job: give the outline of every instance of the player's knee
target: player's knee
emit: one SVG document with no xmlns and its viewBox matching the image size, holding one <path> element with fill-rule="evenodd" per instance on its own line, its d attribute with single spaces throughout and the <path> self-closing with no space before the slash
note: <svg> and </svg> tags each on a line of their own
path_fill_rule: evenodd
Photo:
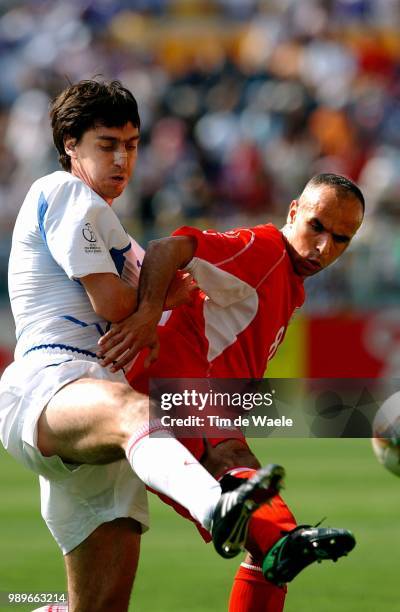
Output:
<svg viewBox="0 0 400 612">
<path fill-rule="evenodd" d="M 214 447 L 210 444 L 206 444 L 206 451 L 201 460 L 202 464 L 214 477 L 218 478 L 228 470 L 238 467 L 246 467 L 257 470 L 261 464 L 244 441 L 229 439 L 220 443 Z"/>
<path fill-rule="evenodd" d="M 128 438 L 131 436 L 133 431 L 149 422 L 149 397 L 135 391 L 126 385 L 121 384 L 116 391 L 113 401 L 115 413 L 121 433 Z"/>
<path fill-rule="evenodd" d="M 233 454 L 233 462 L 236 466 L 247 467 L 251 469 L 257 470 L 262 466 L 257 458 L 247 446 L 237 447 L 239 448 L 234 449 Z"/>
</svg>

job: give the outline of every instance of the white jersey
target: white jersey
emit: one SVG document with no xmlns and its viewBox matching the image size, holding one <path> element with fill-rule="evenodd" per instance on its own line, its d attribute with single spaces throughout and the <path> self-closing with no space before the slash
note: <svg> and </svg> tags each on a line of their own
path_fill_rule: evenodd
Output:
<svg viewBox="0 0 400 612">
<path fill-rule="evenodd" d="M 79 278 L 95 273 L 114 273 L 133 286 L 137 286 L 143 251 L 127 234 L 110 205 L 79 179 L 67 172 L 57 171 L 38 180 L 32 185 L 19 212 L 14 231 L 9 266 L 9 290 L 11 305 L 16 325 L 17 344 L 15 354 L 16 358 L 38 351 L 55 351 L 91 359 L 96 357 L 98 339 L 107 329 L 108 323 L 96 315 Z"/>
</svg>

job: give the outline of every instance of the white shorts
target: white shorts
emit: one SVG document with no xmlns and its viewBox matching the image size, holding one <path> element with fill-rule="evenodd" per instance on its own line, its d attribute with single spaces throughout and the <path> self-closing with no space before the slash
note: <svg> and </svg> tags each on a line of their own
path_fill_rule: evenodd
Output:
<svg viewBox="0 0 400 612">
<path fill-rule="evenodd" d="M 25 466 L 40 475 L 41 513 L 48 527 L 65 555 L 82 542 L 100 525 L 120 517 L 131 517 L 142 524 L 143 531 L 148 529 L 149 521 L 146 489 L 125 459 L 101 466 L 65 464 L 58 456 L 44 457 L 37 448 L 37 423 L 42 411 L 56 392 L 68 383 L 83 377 L 128 383 L 121 372 L 112 373 L 95 361 L 85 360 L 70 354 L 41 352 L 30 354 L 16 361 L 5 370 L 0 383 L 0 438 L 6 450 Z"/>
</svg>

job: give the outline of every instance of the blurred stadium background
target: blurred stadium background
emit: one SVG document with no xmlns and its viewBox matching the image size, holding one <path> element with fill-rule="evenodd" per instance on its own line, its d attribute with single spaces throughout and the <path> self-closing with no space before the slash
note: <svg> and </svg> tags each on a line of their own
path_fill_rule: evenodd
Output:
<svg viewBox="0 0 400 612">
<path fill-rule="evenodd" d="M 307 281 L 308 300 L 271 367 L 270 376 L 345 377 L 399 376 L 400 364 L 400 0 L 0 0 L 0 370 L 11 360 L 15 336 L 7 302 L 7 261 L 13 223 L 31 181 L 58 167 L 47 118 L 49 100 L 70 81 L 97 76 L 122 79 L 138 99 L 142 122 L 140 153 L 135 179 L 116 207 L 126 227 L 144 246 L 149 239 L 165 235 L 183 223 L 219 229 L 268 221 L 283 224 L 287 207 L 311 175 L 322 171 L 342 172 L 359 183 L 368 202 L 365 223 L 349 252 L 327 272 Z M 32 479 L 1 454 L 0 488 L 8 502 L 0 508 L 5 524 L 14 524 L 0 560 L 0 589 L 24 588 L 27 582 L 60 591 L 62 585 L 61 561 L 57 567 L 56 552 L 44 529 L 38 531 L 39 518 L 29 522 L 37 502 Z M 349 492 L 372 473 L 371 481 L 391 504 L 400 501 L 396 481 L 377 467 L 366 444 L 336 441 L 341 450 L 336 460 L 332 445 L 324 448 L 326 472 L 322 461 L 312 481 L 342 519 L 351 514 L 355 531 L 359 515 L 367 528 L 371 552 L 358 557 L 364 569 L 368 554 L 375 555 L 374 527 L 386 517 L 382 509 L 368 515 L 364 507 L 374 503 L 371 490 L 362 504 L 354 490 L 346 515 L 346 501 L 333 499 L 327 472 L 336 465 L 339 473 L 355 461 L 355 482 L 346 484 Z M 177 603 L 179 592 L 199 593 L 199 601 L 207 602 L 201 577 L 215 576 L 216 560 L 199 546 L 192 555 L 194 567 L 190 589 L 168 577 L 162 584 L 171 595 L 154 603 L 152 588 L 138 586 L 144 611 L 223 610 L 224 597 L 217 581 L 209 583 L 211 604 Z M 322 582 L 318 590 L 324 601 L 303 599 L 298 587 L 290 610 L 326 611 L 378 610 L 378 583 L 363 575 L 356 563 L 351 571 L 339 574 L 349 580 L 335 608 L 335 582 Z M 309 508 L 318 505 L 312 493 L 309 505 L 307 481 L 323 450 L 308 440 L 283 444 L 285 456 L 273 458 L 291 466 L 300 481 L 294 491 Z M 147 536 L 152 555 L 144 550 L 144 570 L 149 576 L 138 585 L 157 583 L 169 563 L 172 548 L 177 546 L 183 582 L 188 560 L 178 540 L 187 528 L 180 522 L 160 554 L 155 536 Z M 385 609 L 396 609 L 394 594 L 385 582 Z M 26 524 L 26 550 L 10 535 L 24 533 L 21 520 Z M 49 579 L 39 582 L 41 550 Z M 351 582 L 359 580 L 357 597 L 350 603 Z M 156 509 L 154 523 L 164 524 L 164 509 Z M 391 564 L 387 561 L 382 580 L 389 580 Z M 387 533 L 386 546 L 394 548 L 393 536 Z M 313 593 L 313 579 L 302 582 Z M 299 453 L 303 459 L 301 470 L 297 463 Z M 385 508 L 390 521 L 393 507 Z M 258 451 L 267 458 L 265 446 Z M 142 591 L 150 591 L 148 601 Z"/>
</svg>

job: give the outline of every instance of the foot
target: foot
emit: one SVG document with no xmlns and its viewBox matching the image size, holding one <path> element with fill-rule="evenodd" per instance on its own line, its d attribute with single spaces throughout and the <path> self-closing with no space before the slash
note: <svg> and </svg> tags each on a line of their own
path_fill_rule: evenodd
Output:
<svg viewBox="0 0 400 612">
<path fill-rule="evenodd" d="M 282 538 L 269 550 L 265 557 L 262 565 L 263 573 L 266 579 L 280 586 L 291 580 L 306 567 L 315 561 L 330 560 L 336 561 L 339 557 L 347 555 L 354 547 L 356 542 L 352 533 L 346 529 L 324 528 L 318 528 L 301 524 Z"/>
<path fill-rule="evenodd" d="M 211 531 L 215 548 L 222 557 L 231 558 L 235 556 L 244 549 L 247 533 L 248 523 L 251 516 L 260 506 L 266 503 L 279 492 L 283 485 L 282 481 L 285 475 L 284 468 L 278 465 L 272 464 L 258 470 L 252 478 L 244 481 L 235 490 L 223 493 L 214 512 Z"/>
</svg>

